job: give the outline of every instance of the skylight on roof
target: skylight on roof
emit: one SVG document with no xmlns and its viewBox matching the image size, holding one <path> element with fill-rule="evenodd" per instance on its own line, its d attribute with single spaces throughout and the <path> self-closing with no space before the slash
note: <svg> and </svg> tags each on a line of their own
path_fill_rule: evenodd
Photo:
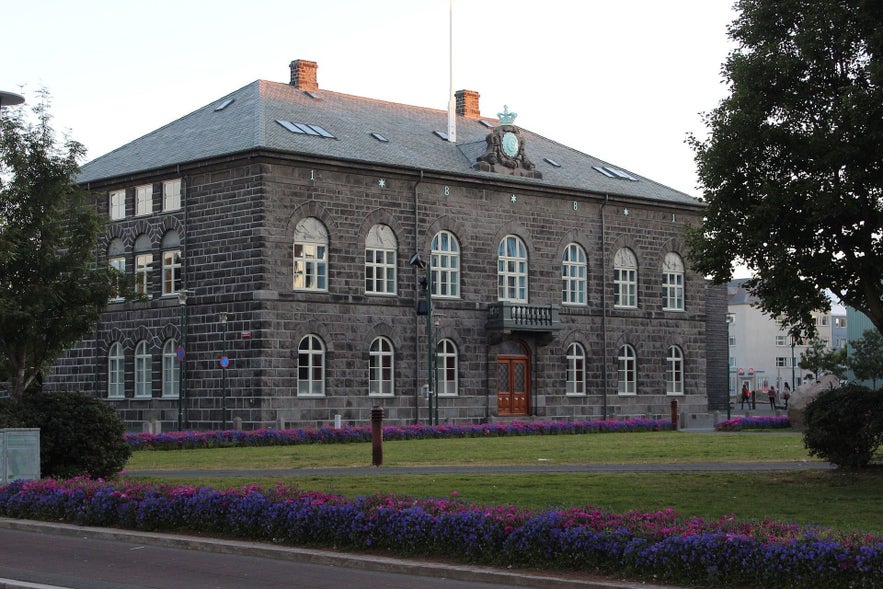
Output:
<svg viewBox="0 0 883 589">
<path fill-rule="evenodd" d="M 374 132 L 370 133 L 370 135 L 377 140 L 384 143 L 389 142 L 389 141 L 386 137 L 381 134 L 376 132 Z"/>
<path fill-rule="evenodd" d="M 562 166 L 558 162 L 550 158 L 546 157 L 545 156 L 544 160 L 551 165 L 557 168 Z"/>
<path fill-rule="evenodd" d="M 215 112 L 220 111 L 224 109 L 235 101 L 235 99 L 229 98 L 228 98 L 217 105 L 214 109 Z"/>
<path fill-rule="evenodd" d="M 619 179 L 623 179 L 633 181 L 637 181 L 637 179 L 624 171 L 610 166 L 592 166 L 595 170 L 610 178 Z"/>
<path fill-rule="evenodd" d="M 479 123 L 488 128 L 493 128 L 494 126 L 494 124 L 488 121 L 481 119 L 480 118 Z"/>
<path fill-rule="evenodd" d="M 320 126 L 311 124 L 299 123 L 283 120 L 276 120 L 276 122 L 288 130 L 293 133 L 324 137 L 325 138 L 336 139 L 335 136 Z"/>
<path fill-rule="evenodd" d="M 304 93 L 308 96 L 313 99 L 321 99 L 321 96 L 318 94 L 308 90 L 305 90 Z"/>
<path fill-rule="evenodd" d="M 448 140 L 448 134 L 439 130 L 436 130 L 432 132 L 440 138 L 446 141 Z"/>
</svg>

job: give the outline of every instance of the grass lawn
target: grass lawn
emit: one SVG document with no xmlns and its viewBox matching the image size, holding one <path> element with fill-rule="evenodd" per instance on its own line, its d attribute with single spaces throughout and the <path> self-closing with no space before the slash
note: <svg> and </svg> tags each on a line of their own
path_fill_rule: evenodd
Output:
<svg viewBox="0 0 883 589">
<path fill-rule="evenodd" d="M 717 518 L 731 513 L 741 519 L 789 521 L 883 534 L 883 472 L 874 469 L 857 474 L 832 471 L 749 473 L 652 473 L 596 474 L 592 473 L 434 474 L 396 474 L 394 467 L 413 465 L 497 465 L 804 461 L 810 460 L 799 433 L 777 432 L 713 433 L 665 432 L 398 441 L 384 443 L 384 466 L 368 476 L 306 476 L 264 477 L 256 470 L 371 466 L 371 444 L 341 444 L 170 451 L 135 451 L 127 467 L 128 477 L 139 480 L 138 470 L 230 470 L 243 472 L 221 478 L 194 475 L 190 477 L 149 477 L 150 481 L 226 488 L 254 483 L 269 487 L 279 482 L 301 488 L 352 496 L 376 493 L 390 493 L 426 497 L 447 497 L 455 494 L 460 499 L 483 504 L 513 504 L 539 511 L 551 506 L 574 507 L 592 504 L 620 512 L 634 509 L 643 511 L 672 508 L 686 515 Z"/>
</svg>

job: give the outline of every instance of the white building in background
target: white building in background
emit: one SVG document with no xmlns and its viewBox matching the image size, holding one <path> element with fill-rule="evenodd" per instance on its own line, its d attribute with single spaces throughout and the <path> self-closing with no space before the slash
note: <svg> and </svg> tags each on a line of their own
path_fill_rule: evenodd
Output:
<svg viewBox="0 0 883 589">
<path fill-rule="evenodd" d="M 757 305 L 759 299 L 749 294 L 743 286 L 747 278 L 731 280 L 728 285 L 729 371 L 729 392 L 733 397 L 746 381 L 751 390 L 773 386 L 780 391 L 787 382 L 792 389 L 802 384 L 808 374 L 798 366 L 802 354 L 808 348 L 805 341 L 792 342 L 787 329 L 774 319 L 762 312 Z M 834 305 L 831 312 L 815 314 L 818 337 L 827 342 L 832 349 L 847 346 L 847 318 L 845 309 Z"/>
</svg>

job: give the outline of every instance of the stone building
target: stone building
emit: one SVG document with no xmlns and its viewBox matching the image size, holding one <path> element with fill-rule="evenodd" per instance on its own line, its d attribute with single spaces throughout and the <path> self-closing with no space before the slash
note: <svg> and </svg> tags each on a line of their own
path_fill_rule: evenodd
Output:
<svg viewBox="0 0 883 589">
<path fill-rule="evenodd" d="M 290 84 L 258 80 L 83 166 L 80 181 L 95 193 L 110 222 L 96 255 L 125 273 L 148 300 L 110 300 L 95 331 L 61 359 L 46 380 L 46 388 L 95 391 L 117 407 L 131 429 L 221 428 L 296 427 L 367 423 L 373 406 L 382 406 L 388 423 L 469 422 L 510 418 L 547 420 L 669 416 L 672 399 L 694 414 L 727 407 L 726 293 L 688 269 L 682 232 L 701 218 L 703 205 L 694 198 L 518 127 L 505 106 L 495 119 L 480 116 L 478 92 L 457 91 L 455 138 L 446 112 L 337 93 L 318 87 L 316 62 L 292 61 Z"/>
</svg>

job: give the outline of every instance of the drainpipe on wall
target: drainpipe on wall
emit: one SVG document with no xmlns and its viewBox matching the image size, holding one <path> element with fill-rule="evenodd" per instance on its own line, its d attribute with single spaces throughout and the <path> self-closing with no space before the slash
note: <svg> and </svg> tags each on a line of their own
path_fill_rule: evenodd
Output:
<svg viewBox="0 0 883 589">
<path fill-rule="evenodd" d="M 605 194 L 605 199 L 600 208 L 601 230 L 602 279 L 601 301 L 602 311 L 601 322 L 602 320 L 602 343 L 603 347 L 602 380 L 603 385 L 602 394 L 602 419 L 608 420 L 608 377 L 607 373 L 608 363 L 608 346 L 607 331 L 606 274 L 607 270 L 606 230 L 604 212 L 606 206 L 609 200 L 609 194 Z"/>
<path fill-rule="evenodd" d="M 414 186 L 414 252 L 419 252 L 419 200 L 418 187 L 423 182 L 424 176 L 423 170 L 419 170 L 419 178 Z M 419 424 L 420 388 L 419 381 L 420 369 L 418 359 L 420 355 L 415 353 L 414 372 L 414 406 L 415 412 L 414 425 Z M 415 321 L 414 332 L 415 350 L 419 351 L 419 337 L 421 326 L 420 316 L 416 314 L 416 302 L 415 304 Z M 419 281 L 419 270 L 417 268 L 418 276 Z"/>
</svg>

